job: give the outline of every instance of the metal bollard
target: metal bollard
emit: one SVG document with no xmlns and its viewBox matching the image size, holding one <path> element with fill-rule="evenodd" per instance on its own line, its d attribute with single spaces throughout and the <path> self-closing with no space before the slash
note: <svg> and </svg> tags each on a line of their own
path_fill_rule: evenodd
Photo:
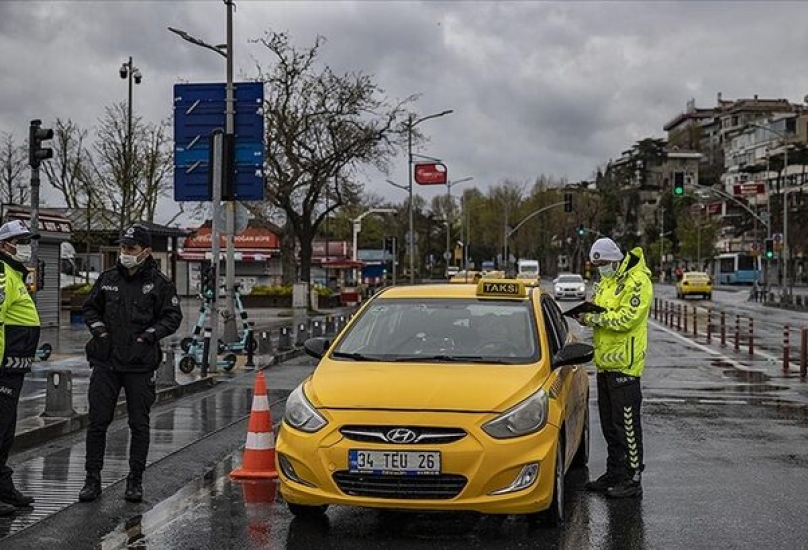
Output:
<svg viewBox="0 0 808 550">
<path fill-rule="evenodd" d="M 322 328 L 322 323 L 318 320 L 314 320 L 312 324 L 312 328 L 311 333 L 313 337 L 316 337 L 323 336 L 323 333 L 321 332 Z"/>
<path fill-rule="evenodd" d="M 684 311 L 683 328 L 684 332 L 687 333 L 688 331 L 688 306 L 685 304 L 683 307 Z"/>
<path fill-rule="evenodd" d="M 659 300 L 658 298 L 654 298 L 653 317 L 656 320 L 658 320 L 658 304 Z"/>
<path fill-rule="evenodd" d="M 676 326 L 677 330 L 681 331 L 682 326 L 681 325 L 682 318 L 681 311 L 682 313 L 682 308 L 681 304 L 677 304 L 676 311 Z"/>
<path fill-rule="evenodd" d="M 174 349 L 168 349 L 164 356 L 164 359 L 158 368 L 156 375 L 156 382 L 158 386 L 173 386 L 177 384 L 176 377 L 176 358 Z"/>
<path fill-rule="evenodd" d="M 789 339 L 789 325 L 784 325 L 783 340 L 783 372 L 788 373 L 790 369 L 790 352 L 789 348 L 790 344 Z"/>
<path fill-rule="evenodd" d="M 271 332 L 268 330 L 263 330 L 259 333 L 258 342 L 258 351 L 259 355 L 271 355 L 272 351 Z"/>
<path fill-rule="evenodd" d="M 748 355 L 753 356 L 754 354 L 754 322 L 752 317 L 749 317 L 748 330 Z"/>
<path fill-rule="evenodd" d="M 278 345 L 278 351 L 288 351 L 292 349 L 292 339 L 291 335 L 292 327 L 288 326 L 285 326 L 280 329 L 280 333 Z"/>
<path fill-rule="evenodd" d="M 307 323 L 300 323 L 297 328 L 296 338 L 295 343 L 296 346 L 302 346 L 304 342 L 308 339 L 308 328 Z"/>
<path fill-rule="evenodd" d="M 330 315 L 326 317 L 325 326 L 325 331 L 327 335 L 332 335 L 336 333 L 335 324 L 335 320 L 333 316 Z"/>
<path fill-rule="evenodd" d="M 720 326 L 721 344 L 722 348 L 726 346 L 726 331 L 725 312 L 721 310 L 720 315 Z"/>
<path fill-rule="evenodd" d="M 50 417 L 71 417 L 77 414 L 73 408 L 72 393 L 73 386 L 72 381 L 72 371 L 68 370 L 51 370 L 47 372 L 46 398 L 45 409 L 41 416 Z"/>
<path fill-rule="evenodd" d="M 801 332 L 801 345 L 800 368 L 800 377 L 805 378 L 808 373 L 808 329 L 802 327 Z"/>
<path fill-rule="evenodd" d="M 209 361 L 209 357 L 212 331 L 211 327 L 204 327 L 203 351 L 201 367 L 201 374 L 203 378 L 207 376 L 210 368 Z"/>
<path fill-rule="evenodd" d="M 246 342 L 246 346 L 247 358 L 245 364 L 245 369 L 255 369 L 254 354 L 255 350 L 256 352 L 257 345 L 254 345 L 255 339 L 254 322 L 248 322 L 249 329 L 249 333 Z"/>
<path fill-rule="evenodd" d="M 734 351 L 739 351 L 740 347 L 740 316 L 736 314 L 735 317 L 735 322 L 734 345 Z"/>
<path fill-rule="evenodd" d="M 712 309 L 708 308 L 707 311 L 707 327 L 706 340 L 707 344 L 711 344 L 712 334 Z"/>
<path fill-rule="evenodd" d="M 698 338 L 698 322 L 697 318 L 698 314 L 698 308 L 694 305 L 693 312 L 693 334 L 694 338 Z"/>
</svg>

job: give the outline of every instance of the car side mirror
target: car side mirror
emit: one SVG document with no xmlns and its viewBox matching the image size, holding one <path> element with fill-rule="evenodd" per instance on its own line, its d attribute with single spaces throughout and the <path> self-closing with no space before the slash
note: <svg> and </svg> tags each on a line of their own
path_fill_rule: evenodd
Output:
<svg viewBox="0 0 808 550">
<path fill-rule="evenodd" d="M 319 359 L 323 357 L 330 346 L 331 342 L 329 338 L 319 337 L 310 338 L 305 341 L 303 345 L 305 352 L 310 356 Z"/>
<path fill-rule="evenodd" d="M 578 342 L 573 342 L 566 345 L 557 352 L 552 359 L 552 369 L 567 365 L 586 363 L 592 360 L 594 355 L 594 348 L 589 344 Z"/>
</svg>

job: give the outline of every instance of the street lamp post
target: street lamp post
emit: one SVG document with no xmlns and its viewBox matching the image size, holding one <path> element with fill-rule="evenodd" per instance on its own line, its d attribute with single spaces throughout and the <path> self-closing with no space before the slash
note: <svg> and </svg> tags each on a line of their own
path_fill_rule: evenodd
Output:
<svg viewBox="0 0 808 550">
<path fill-rule="evenodd" d="M 408 137 L 408 196 L 408 217 L 409 215 L 407 240 L 409 262 L 410 278 L 410 283 L 414 284 L 415 280 L 414 275 L 414 223 L 413 200 L 413 164 L 412 141 L 412 132 L 414 127 L 424 121 L 453 113 L 453 110 L 446 110 L 441 112 L 425 116 L 418 119 L 414 119 L 414 114 L 410 113 L 408 117 L 406 125 Z"/>
<path fill-rule="evenodd" d="M 447 185 L 447 223 L 446 246 L 446 250 L 444 254 L 444 257 L 446 261 L 447 273 L 451 256 L 451 236 L 452 216 L 452 212 L 454 205 L 452 201 L 451 188 L 455 185 L 473 180 L 473 177 L 466 177 L 461 179 L 453 181 L 447 180 L 446 187 Z"/>
<path fill-rule="evenodd" d="M 171 27 L 167 29 L 176 34 L 188 42 L 213 51 L 225 58 L 226 62 L 226 91 L 225 112 L 226 116 L 224 142 L 225 156 L 235 155 L 235 137 L 234 133 L 235 117 L 235 105 L 233 75 L 233 0 L 222 0 L 226 6 L 226 44 L 212 45 L 190 35 L 185 31 Z M 226 279 L 225 283 L 226 295 L 226 313 L 224 317 L 224 339 L 229 342 L 237 340 L 234 288 L 235 284 L 235 257 L 234 244 L 235 222 L 235 203 L 232 199 L 232 188 L 231 196 L 227 197 L 226 204 L 225 238 L 226 242 Z M 230 187 L 235 186 L 233 173 L 223 173 L 223 179 Z M 218 215 L 221 205 L 213 200 L 212 215 L 214 220 Z M 235 159 L 230 159 L 224 163 L 229 166 Z M 218 242 L 218 233 L 211 236 Z M 219 262 L 218 257 L 213 260 Z"/>
<path fill-rule="evenodd" d="M 358 260 L 357 248 L 358 244 L 358 235 L 361 230 L 361 221 L 368 215 L 376 213 L 395 213 L 396 210 L 388 208 L 378 208 L 374 209 L 370 209 L 352 220 L 352 261 L 354 262 L 353 273 L 353 279 L 355 286 L 357 283 L 357 269 L 355 265 Z M 395 255 L 393 259 L 394 265 L 396 260 Z"/>
<path fill-rule="evenodd" d="M 133 82 L 139 85 L 142 80 L 142 75 L 139 69 L 133 65 L 133 59 L 130 55 L 127 62 L 123 63 L 119 71 L 120 78 L 128 80 L 127 123 L 126 148 L 124 165 L 125 177 L 125 183 L 123 187 L 121 215 L 121 229 L 125 228 L 130 222 L 131 210 L 130 212 L 129 203 L 134 192 L 133 173 L 133 105 Z"/>
</svg>

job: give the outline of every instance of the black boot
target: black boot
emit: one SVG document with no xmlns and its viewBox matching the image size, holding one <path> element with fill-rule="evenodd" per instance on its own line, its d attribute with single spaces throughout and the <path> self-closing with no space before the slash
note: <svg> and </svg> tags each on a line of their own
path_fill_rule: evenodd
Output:
<svg viewBox="0 0 808 550">
<path fill-rule="evenodd" d="M 9 491 L 4 491 L 0 492 L 0 502 L 11 505 L 17 508 L 23 508 L 30 507 L 34 501 L 35 498 L 25 495 L 15 488 L 13 488 Z"/>
<path fill-rule="evenodd" d="M 141 475 L 131 474 L 131 472 L 127 478 L 127 484 L 125 494 L 125 500 L 129 502 L 137 503 L 142 501 L 143 497 L 142 480 Z"/>
<path fill-rule="evenodd" d="M 611 487 L 619 483 L 624 477 L 616 473 L 608 472 L 608 471 L 595 480 L 589 481 L 585 484 L 585 490 L 593 492 L 598 492 L 602 493 L 607 491 Z"/>
<path fill-rule="evenodd" d="M 101 484 L 100 472 L 94 471 L 88 471 L 86 477 L 84 486 L 80 492 L 79 499 L 82 502 L 88 502 L 96 500 L 100 496 L 102 491 Z"/>
<path fill-rule="evenodd" d="M 620 499 L 621 498 L 642 498 L 643 492 L 640 473 L 635 473 L 632 477 L 628 478 L 613 486 L 608 488 L 605 493 L 608 498 Z"/>
</svg>

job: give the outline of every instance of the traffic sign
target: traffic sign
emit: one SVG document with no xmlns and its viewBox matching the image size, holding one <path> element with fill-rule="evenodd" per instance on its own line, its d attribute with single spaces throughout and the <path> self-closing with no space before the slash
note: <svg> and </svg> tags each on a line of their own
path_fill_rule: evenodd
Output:
<svg viewBox="0 0 808 550">
<path fill-rule="evenodd" d="M 222 83 L 176 84 L 174 88 L 174 150 L 175 182 L 174 197 L 176 201 L 210 201 L 212 197 L 210 186 L 210 136 L 214 129 L 226 129 L 226 85 Z M 234 83 L 235 109 L 234 123 L 235 145 L 235 166 L 233 199 L 241 201 L 264 200 L 263 160 L 264 156 L 263 83 L 259 82 Z"/>
<path fill-rule="evenodd" d="M 447 169 L 445 165 L 441 163 L 419 163 L 415 165 L 414 172 L 414 178 L 416 182 L 421 185 L 425 185 L 446 184 L 448 176 Z"/>
</svg>

